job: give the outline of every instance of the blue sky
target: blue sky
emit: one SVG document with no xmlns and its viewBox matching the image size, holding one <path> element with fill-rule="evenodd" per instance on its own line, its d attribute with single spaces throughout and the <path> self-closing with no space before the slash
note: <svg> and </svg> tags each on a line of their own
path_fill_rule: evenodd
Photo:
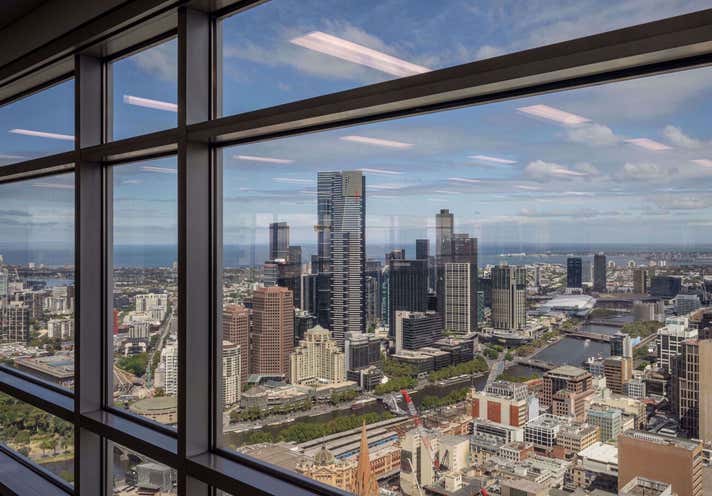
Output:
<svg viewBox="0 0 712 496">
<path fill-rule="evenodd" d="M 689 71 L 319 133 L 225 149 L 225 242 L 266 242 L 266 224 L 279 219 L 291 223 L 293 243 L 313 243 L 316 212 L 314 193 L 316 173 L 321 170 L 367 169 L 367 239 L 373 243 L 404 242 L 433 233 L 434 213 L 442 207 L 455 212 L 457 228 L 480 237 L 481 242 L 676 243 L 687 246 L 712 242 L 710 214 L 712 191 L 711 68 Z M 317 2 L 275 0 L 227 19 L 224 25 L 224 113 L 236 113 L 390 79 L 395 75 L 299 45 L 295 41 L 315 31 L 389 56 L 425 71 L 701 9 L 709 2 L 697 1 L 628 0 L 623 2 L 465 1 L 423 2 L 410 0 Z M 176 102 L 176 44 L 174 40 L 114 63 L 115 137 L 120 138 L 175 126 L 176 113 L 169 107 Z M 116 168 L 116 241 L 127 244 L 162 244 L 175 239 L 175 172 L 175 158 Z M 72 134 L 73 86 L 69 81 L 0 110 L 0 164 L 71 148 L 72 142 L 7 132 L 17 128 Z M 20 236 L 43 243 L 68 239 L 62 229 L 52 229 L 42 205 L 59 199 L 71 211 L 71 190 L 1 184 L 0 240 Z M 535 106 L 566 112 L 581 121 L 567 124 L 520 110 Z M 664 147 L 656 152 L 627 140 L 646 138 Z M 56 224 L 66 226 L 65 210 L 57 208 Z M 18 234 L 18 222 L 24 222 L 32 236 Z M 143 99 L 138 106 L 126 96 Z"/>
</svg>

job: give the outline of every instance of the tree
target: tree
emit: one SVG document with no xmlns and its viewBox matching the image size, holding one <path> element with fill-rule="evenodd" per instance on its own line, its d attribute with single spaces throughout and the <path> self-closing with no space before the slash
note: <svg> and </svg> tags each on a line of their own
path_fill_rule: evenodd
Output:
<svg viewBox="0 0 712 496">
<path fill-rule="evenodd" d="M 46 456 L 46 450 L 50 450 L 54 451 L 56 445 L 55 440 L 51 437 L 49 437 L 43 440 L 42 440 L 39 447 L 42 450 L 43 456 Z"/>
</svg>

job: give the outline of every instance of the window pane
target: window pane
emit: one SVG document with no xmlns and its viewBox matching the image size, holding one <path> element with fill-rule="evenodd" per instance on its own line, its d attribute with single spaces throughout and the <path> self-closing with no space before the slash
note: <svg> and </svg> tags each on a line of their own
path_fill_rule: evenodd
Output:
<svg viewBox="0 0 712 496">
<path fill-rule="evenodd" d="M 364 1 L 274 0 L 224 19 L 222 24 L 223 42 L 223 114 L 229 115 L 461 64 L 707 8 L 706 0 L 686 0 L 679 2 L 655 0 L 642 3 L 635 0 L 591 0 L 535 2 L 524 0 L 494 0 L 474 2 L 433 2 L 420 0 Z"/>
<path fill-rule="evenodd" d="M 175 426 L 176 421 L 177 369 L 177 201 L 176 158 L 169 158 L 113 167 L 113 319 L 114 367 L 113 372 L 115 405 L 164 424 Z"/>
<path fill-rule="evenodd" d="M 73 483 L 74 477 L 74 429 L 70 423 L 3 393 L 0 393 L 0 443 L 5 445 L 28 458 L 43 468 L 52 472 L 68 482 Z"/>
<path fill-rule="evenodd" d="M 74 79 L 69 79 L 0 108 L 0 166 L 61 152 L 69 151 L 74 148 Z"/>
<path fill-rule="evenodd" d="M 64 174 L 26 181 L 0 185 L 1 206 L 0 211 L 0 360 L 4 364 L 65 388 L 73 388 L 74 377 L 74 174 Z"/>
<path fill-rule="evenodd" d="M 112 64 L 113 86 L 113 139 L 119 139 L 175 127 L 177 123 L 177 41 L 173 39 L 116 61 Z"/>
<path fill-rule="evenodd" d="M 160 496 L 177 495 L 177 471 L 158 463 L 147 457 L 118 444 L 113 442 L 108 445 L 112 455 L 108 458 L 112 461 L 110 468 L 113 484 L 114 494 L 123 496 L 148 494 Z"/>
<path fill-rule="evenodd" d="M 592 443 L 616 438 L 618 429 L 644 424 L 644 399 L 671 372 L 682 351 L 675 343 L 656 358 L 655 331 L 695 338 L 702 305 L 709 304 L 711 245 L 709 183 L 712 179 L 712 137 L 706 117 L 712 110 L 711 70 L 707 68 L 244 145 L 224 149 L 222 367 L 223 446 L 354 492 L 364 481 L 361 427 L 366 422 L 371 475 L 381 487 L 419 495 L 418 487 L 458 483 L 433 471 L 433 457 L 450 470 L 466 467 L 451 456 L 456 452 L 487 458 L 505 471 L 509 453 L 498 448 L 513 440 L 525 440 L 538 452 L 579 451 Z M 404 388 L 428 431 L 415 430 Z M 557 441 L 541 436 L 553 424 L 572 435 Z M 475 414 L 476 442 L 464 435 Z M 696 436 L 690 420 L 679 436 Z M 506 382 L 487 383 L 487 372 Z"/>
</svg>

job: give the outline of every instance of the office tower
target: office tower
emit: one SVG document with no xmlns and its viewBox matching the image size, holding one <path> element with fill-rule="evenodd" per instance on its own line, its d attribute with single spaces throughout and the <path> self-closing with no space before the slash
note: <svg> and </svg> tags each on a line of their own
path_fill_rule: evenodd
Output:
<svg viewBox="0 0 712 496">
<path fill-rule="evenodd" d="M 473 306 L 472 292 L 471 263 L 446 263 L 444 267 L 444 289 L 442 293 L 444 316 L 444 326 L 446 331 L 462 334 L 466 334 L 476 330 L 477 323 L 476 302 L 476 292 Z"/>
<path fill-rule="evenodd" d="M 296 308 L 301 304 L 301 288 L 302 284 L 301 277 L 301 265 L 283 259 L 269 260 L 263 264 L 263 284 L 266 286 L 279 286 L 288 288 L 293 293 L 293 303 Z"/>
<path fill-rule="evenodd" d="M 3 302 L 9 298 L 9 277 L 8 270 L 5 268 L 0 266 L 0 308 Z"/>
<path fill-rule="evenodd" d="M 612 335 L 610 339 L 610 356 L 619 356 L 627 358 L 632 358 L 633 356 L 632 341 L 629 335 L 620 332 Z"/>
<path fill-rule="evenodd" d="M 672 318 L 667 318 L 664 326 L 657 330 L 658 365 L 668 373 L 672 373 L 673 362 L 682 352 L 682 343 L 689 339 L 693 339 L 698 337 L 698 329 L 690 328 L 688 317 L 676 317 Z"/>
<path fill-rule="evenodd" d="M 389 265 L 392 260 L 405 260 L 406 256 L 405 249 L 393 249 L 385 254 L 384 258 L 385 260 L 385 265 Z"/>
<path fill-rule="evenodd" d="M 445 329 L 461 333 L 473 332 L 477 330 L 477 323 L 478 257 L 477 239 L 463 233 L 453 233 L 441 241 L 441 253 L 438 259 L 437 284 L 437 311 L 442 314 L 445 322 Z"/>
<path fill-rule="evenodd" d="M 526 326 L 526 269 L 522 267 L 501 265 L 493 268 L 491 273 L 492 309 L 492 321 L 494 329 L 503 329 L 507 330 L 520 329 Z"/>
<path fill-rule="evenodd" d="M 176 345 L 167 345 L 161 352 L 161 356 L 160 360 L 162 368 L 164 372 L 164 393 L 168 396 L 176 396 L 178 393 L 178 349 Z"/>
<path fill-rule="evenodd" d="M 289 246 L 290 230 L 288 224 L 285 222 L 274 222 L 269 225 L 269 260 L 275 260 L 279 259 L 288 260 L 289 258 Z"/>
<path fill-rule="evenodd" d="M 620 356 L 612 356 L 604 359 L 603 363 L 604 371 L 604 375 L 606 379 L 606 386 L 613 392 L 619 394 L 623 394 L 625 385 L 632 377 L 632 358 Z"/>
<path fill-rule="evenodd" d="M 28 342 L 30 338 L 30 308 L 23 301 L 12 301 L 5 305 L 4 309 L 0 308 L 0 343 L 15 343 L 19 344 Z"/>
<path fill-rule="evenodd" d="M 380 340 L 370 333 L 351 332 L 346 335 L 344 348 L 345 362 L 345 369 L 348 371 L 354 371 L 363 369 L 378 363 L 381 358 L 381 349 Z"/>
<path fill-rule="evenodd" d="M 593 290 L 597 292 L 606 292 L 607 278 L 607 269 L 606 258 L 605 254 L 601 253 L 594 254 L 593 279 Z"/>
<path fill-rule="evenodd" d="M 587 283 L 591 284 L 593 281 L 593 265 L 591 261 L 582 259 L 582 283 Z"/>
<path fill-rule="evenodd" d="M 389 265 L 389 334 L 392 338 L 395 334 L 395 322 L 396 312 L 401 310 L 419 312 L 425 312 L 427 308 L 427 297 L 428 283 L 427 262 L 423 260 L 390 260 Z"/>
<path fill-rule="evenodd" d="M 622 424 L 622 413 L 620 410 L 599 405 L 593 405 L 588 411 L 586 417 L 586 422 L 599 428 L 599 441 L 604 443 L 616 439 L 621 432 Z"/>
<path fill-rule="evenodd" d="M 222 352 L 222 400 L 223 408 L 229 407 L 239 402 L 240 398 L 242 378 L 241 377 L 241 346 L 228 341 L 223 341 Z"/>
<path fill-rule="evenodd" d="M 382 275 L 383 267 L 379 260 L 366 260 L 366 267 L 365 281 L 366 291 L 366 316 L 367 326 L 369 329 L 380 324 L 382 320 Z"/>
<path fill-rule="evenodd" d="M 686 315 L 698 309 L 702 306 L 698 295 L 694 294 L 678 294 L 674 300 L 675 306 L 675 310 L 678 315 Z"/>
<path fill-rule="evenodd" d="M 343 347 L 344 336 L 346 332 L 356 331 L 365 332 L 365 177 L 361 171 L 346 171 L 342 172 L 318 172 L 318 227 L 318 257 L 320 261 L 320 272 L 330 272 L 330 329 L 339 346 Z M 319 295 L 320 300 L 326 295 Z"/>
<path fill-rule="evenodd" d="M 567 288 L 582 288 L 582 259 L 579 257 L 568 257 L 567 260 Z"/>
<path fill-rule="evenodd" d="M 326 383 L 340 383 L 345 381 L 345 362 L 344 353 L 338 346 L 336 342 L 332 339 L 328 330 L 318 326 L 307 331 L 304 338 L 290 355 L 290 383 L 295 384 L 316 385 Z"/>
<path fill-rule="evenodd" d="M 685 433 L 688 438 L 699 438 L 700 414 L 700 352 L 699 341 L 694 339 L 683 341 L 681 354 L 673 362 L 671 378 L 672 385 L 670 398 L 671 410 L 676 414 L 679 421 L 681 430 Z"/>
<path fill-rule="evenodd" d="M 252 336 L 252 354 L 249 373 L 278 375 L 283 373 L 286 377 L 289 373 L 289 354 L 293 351 L 294 343 L 293 337 L 294 315 L 291 291 L 286 288 L 276 286 L 259 288 L 253 293 Z"/>
<path fill-rule="evenodd" d="M 650 295 L 667 299 L 672 299 L 680 293 L 681 287 L 681 278 L 676 276 L 654 276 L 651 281 L 650 290 Z"/>
<path fill-rule="evenodd" d="M 442 336 L 443 324 L 441 316 L 435 312 L 416 312 L 396 310 L 395 327 L 395 343 L 396 353 L 400 353 L 403 349 L 410 350 L 415 350 L 419 348 L 430 346 Z"/>
<path fill-rule="evenodd" d="M 698 370 L 699 383 L 698 390 L 706 392 L 698 397 L 699 418 L 698 427 L 698 432 L 699 438 L 706 442 L 712 442 L 712 394 L 710 393 L 712 390 L 712 339 L 706 337 L 698 341 L 699 352 L 698 361 L 699 359 Z"/>
<path fill-rule="evenodd" d="M 241 358 L 240 367 L 240 378 L 243 384 L 245 384 L 250 374 L 250 364 L 249 360 L 250 352 L 250 342 L 249 338 L 250 332 L 250 314 L 248 309 L 241 305 L 234 304 L 224 306 L 222 318 L 222 339 L 230 342 L 236 345 L 240 346 Z"/>
<path fill-rule="evenodd" d="M 430 243 L 429 239 L 416 239 L 416 260 L 428 260 L 430 256 L 429 242 Z"/>
<path fill-rule="evenodd" d="M 318 274 L 312 274 L 302 274 L 300 278 L 300 301 L 299 308 L 313 315 L 318 314 Z"/>
<path fill-rule="evenodd" d="M 489 277 L 478 277 L 478 290 L 482 291 L 484 296 L 484 306 L 491 308 L 492 304 L 492 280 L 491 276 Z"/>
<path fill-rule="evenodd" d="M 443 243 L 453 235 L 454 229 L 454 215 L 447 209 L 441 209 L 439 213 L 436 216 L 436 257 L 440 257 L 443 253 Z"/>
<path fill-rule="evenodd" d="M 579 420 L 583 420 L 586 400 L 594 393 L 591 374 L 577 367 L 564 365 L 543 373 L 543 389 L 540 398 L 543 407 L 552 407 L 552 414 L 560 416 L 572 416 Z"/>
<path fill-rule="evenodd" d="M 300 340 L 304 338 L 306 331 L 318 325 L 316 317 L 308 312 L 301 310 L 296 310 L 294 320 L 294 342 L 296 346 Z"/>
<path fill-rule="evenodd" d="M 288 248 L 288 261 L 290 264 L 299 266 L 299 269 L 301 273 L 302 257 L 302 247 L 299 245 L 290 245 Z"/>
<path fill-rule="evenodd" d="M 379 492 L 377 479 L 372 472 L 368 441 L 367 437 L 365 419 L 361 428 L 360 446 L 353 490 L 354 496 L 378 496 Z"/>
<path fill-rule="evenodd" d="M 647 294 L 649 285 L 649 277 L 647 268 L 633 268 L 633 292 L 636 294 Z"/>
<path fill-rule="evenodd" d="M 484 391 L 478 391 L 473 388 L 470 395 L 471 401 L 471 414 L 474 419 L 481 419 L 522 429 L 529 419 L 530 396 L 526 385 L 502 381 L 496 381 L 486 386 Z"/>
<path fill-rule="evenodd" d="M 637 477 L 644 477 L 671 484 L 673 492 L 681 496 L 703 496 L 703 465 L 702 446 L 699 442 L 695 442 L 678 438 L 673 438 L 647 432 L 630 430 L 619 435 L 617 443 L 618 447 L 618 489 L 623 488 L 633 479 Z"/>
</svg>

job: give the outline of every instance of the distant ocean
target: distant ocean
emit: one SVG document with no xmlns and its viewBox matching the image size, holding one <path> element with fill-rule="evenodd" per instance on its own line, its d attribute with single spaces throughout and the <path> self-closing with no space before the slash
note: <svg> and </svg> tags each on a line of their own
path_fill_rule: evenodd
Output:
<svg viewBox="0 0 712 496">
<path fill-rule="evenodd" d="M 683 254 L 697 252 L 712 253 L 712 246 L 680 247 L 665 245 L 606 244 L 590 245 L 558 244 L 538 245 L 517 243 L 492 245 L 480 244 L 478 265 L 482 266 L 507 262 L 511 264 L 564 263 L 567 256 L 576 255 L 591 257 L 594 252 L 602 251 L 620 266 L 632 260 L 640 264 L 646 264 L 650 254 L 655 253 L 651 258 L 658 260 L 667 260 L 675 264 L 693 263 L 692 257 L 679 256 L 673 260 L 672 253 Z M 177 250 L 175 245 L 150 245 L 146 246 L 124 245 L 115 247 L 114 258 L 114 265 L 118 267 L 168 267 L 177 261 Z M 0 244 L 0 253 L 6 263 L 14 265 L 25 265 L 32 262 L 49 266 L 74 265 L 73 249 L 49 246 L 28 248 Z M 225 267 L 239 267 L 259 265 L 268 258 L 268 245 L 226 245 L 223 254 Z M 415 242 L 403 245 L 385 245 L 371 244 L 367 245 L 367 257 L 382 261 L 386 252 L 398 248 L 405 248 L 407 258 L 415 257 Z M 316 251 L 316 245 L 301 245 L 303 261 L 307 262 Z M 695 257 L 694 263 L 712 265 L 712 258 L 703 258 Z"/>
</svg>

